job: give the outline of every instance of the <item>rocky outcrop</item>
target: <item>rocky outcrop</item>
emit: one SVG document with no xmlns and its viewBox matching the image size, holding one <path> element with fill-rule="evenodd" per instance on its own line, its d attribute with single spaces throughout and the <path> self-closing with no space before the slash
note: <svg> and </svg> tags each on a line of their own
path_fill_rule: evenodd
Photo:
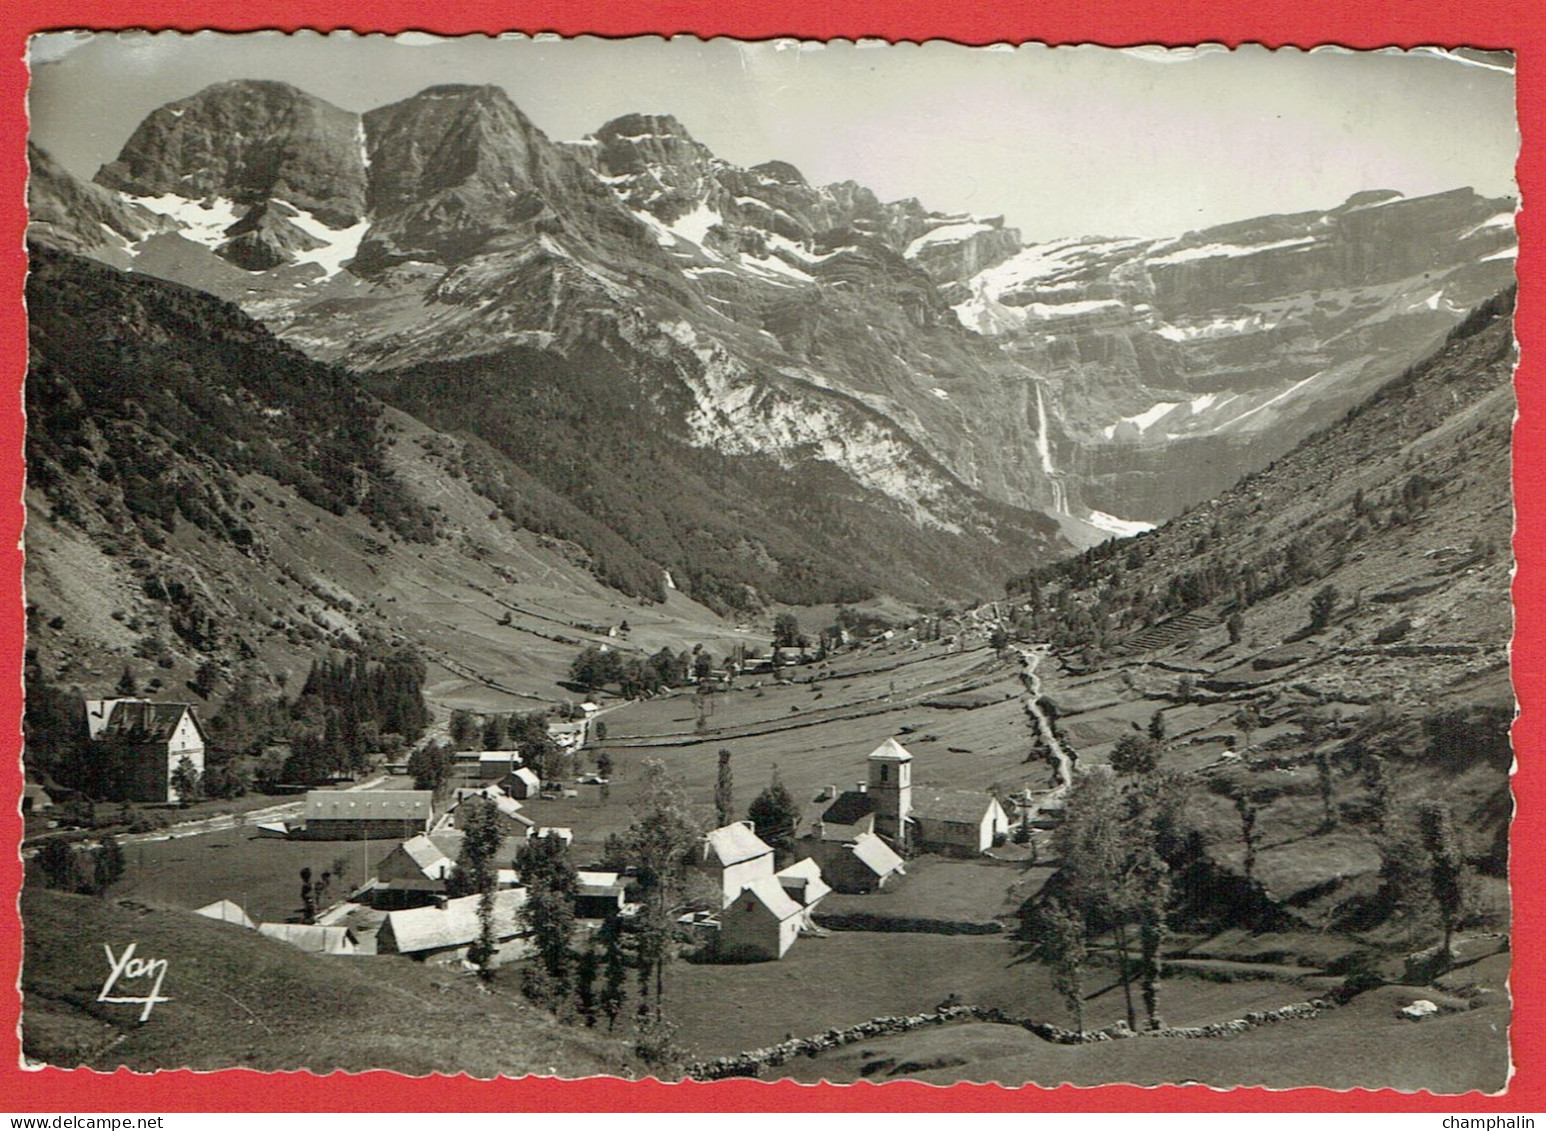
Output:
<svg viewBox="0 0 1546 1131">
<path fill-rule="evenodd" d="M 129 262 L 129 247 L 148 236 L 172 227 L 168 220 L 97 186 L 77 180 L 42 149 L 29 142 L 27 152 L 29 168 L 27 195 L 29 234 L 63 250 L 97 256 L 124 266 Z"/>
<path fill-rule="evenodd" d="M 552 143 L 511 101 L 501 87 L 442 85 L 364 115 L 364 132 L 370 168 L 368 204 L 374 222 L 359 251 L 359 270 L 369 273 L 409 259 L 454 267 L 487 252 L 520 250 L 546 237 L 587 247 L 624 265 L 654 251 L 643 230 L 576 159 Z"/>
<path fill-rule="evenodd" d="M 314 250 L 324 245 L 322 241 L 304 231 L 292 222 L 296 211 L 281 203 L 265 201 L 252 207 L 243 218 L 226 230 L 227 240 L 217 248 L 217 254 L 245 270 L 261 271 L 295 261 L 297 252 Z"/>
</svg>

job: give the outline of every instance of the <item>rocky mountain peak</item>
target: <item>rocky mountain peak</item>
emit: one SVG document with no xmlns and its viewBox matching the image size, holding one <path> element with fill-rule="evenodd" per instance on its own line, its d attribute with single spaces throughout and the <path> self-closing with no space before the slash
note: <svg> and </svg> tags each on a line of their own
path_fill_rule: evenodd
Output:
<svg viewBox="0 0 1546 1131">
<path fill-rule="evenodd" d="M 769 180 L 786 185 L 807 186 L 808 182 L 798 168 L 788 162 L 773 160 L 753 166 L 749 171 Z"/>
<path fill-rule="evenodd" d="M 132 196 L 155 197 L 170 195 L 188 200 L 223 198 L 248 208 L 268 200 L 282 200 L 339 229 L 354 224 L 365 214 L 365 168 L 359 140 L 359 116 L 282 82 L 238 80 L 220 83 L 152 112 L 136 129 L 116 159 L 98 171 L 96 183 Z"/>
<path fill-rule="evenodd" d="M 513 247 L 543 233 L 596 243 L 619 239 L 625 255 L 649 245 L 637 223 L 622 213 L 617 200 L 572 153 L 553 143 L 498 86 L 441 85 L 363 115 L 370 174 L 368 201 L 373 223 L 360 248 L 355 267 L 365 273 L 392 263 L 413 260 L 452 265 L 498 246 Z"/>
<path fill-rule="evenodd" d="M 607 122 L 577 147 L 591 146 L 592 152 L 587 163 L 631 208 L 646 211 L 668 225 L 708 202 L 714 194 L 713 174 L 719 162 L 708 148 L 695 140 L 675 116 L 632 113 Z"/>
</svg>

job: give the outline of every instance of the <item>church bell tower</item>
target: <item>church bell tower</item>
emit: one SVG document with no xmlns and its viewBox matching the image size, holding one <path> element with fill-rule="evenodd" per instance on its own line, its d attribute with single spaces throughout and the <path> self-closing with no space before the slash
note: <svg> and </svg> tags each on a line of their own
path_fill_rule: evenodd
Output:
<svg viewBox="0 0 1546 1131">
<path fill-rule="evenodd" d="M 911 809 L 911 754 L 894 739 L 889 738 L 868 756 L 868 792 L 876 804 L 875 832 L 899 845 L 908 844 L 908 825 Z"/>
</svg>

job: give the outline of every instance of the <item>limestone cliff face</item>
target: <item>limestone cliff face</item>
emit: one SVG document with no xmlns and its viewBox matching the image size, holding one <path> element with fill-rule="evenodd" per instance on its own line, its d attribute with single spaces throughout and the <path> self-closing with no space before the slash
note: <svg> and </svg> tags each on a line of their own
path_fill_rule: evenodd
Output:
<svg viewBox="0 0 1546 1131">
<path fill-rule="evenodd" d="M 1491 199 L 1465 189 L 1410 200 L 1390 191 L 1361 193 L 1329 211 L 1262 217 L 1162 240 L 1072 239 L 1029 247 L 966 281 L 968 296 L 954 307 L 962 323 L 995 341 L 1053 385 L 1068 471 L 1091 506 L 1143 518 L 1164 517 L 1217 492 L 1285 451 L 1316 427 L 1335 418 L 1423 355 L 1468 310 L 1511 283 L 1516 243 L 1511 199 Z"/>
<path fill-rule="evenodd" d="M 312 213 L 331 226 L 342 228 L 357 222 L 364 214 L 366 182 L 358 116 L 281 82 L 240 80 L 222 83 L 152 112 L 133 133 L 116 160 L 102 168 L 97 177 L 99 185 L 135 196 L 223 197 L 246 207 L 277 198 Z"/>
</svg>

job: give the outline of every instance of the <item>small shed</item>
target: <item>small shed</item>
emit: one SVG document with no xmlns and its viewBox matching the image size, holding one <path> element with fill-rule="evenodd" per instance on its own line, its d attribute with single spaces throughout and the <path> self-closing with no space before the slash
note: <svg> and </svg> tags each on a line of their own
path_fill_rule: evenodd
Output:
<svg viewBox="0 0 1546 1131">
<path fill-rule="evenodd" d="M 575 901 L 575 913 L 578 918 L 597 919 L 609 918 L 621 911 L 624 905 L 626 886 L 617 872 L 577 871 L 578 886 Z"/>
<path fill-rule="evenodd" d="M 465 803 L 472 797 L 482 797 L 494 805 L 502 820 L 506 835 L 525 836 L 535 823 L 523 814 L 520 802 L 509 796 L 496 784 L 482 789 L 465 789 L 457 791 L 457 797 L 449 814 L 453 826 L 458 829 L 463 828 L 466 817 Z"/>
<path fill-rule="evenodd" d="M 24 786 L 21 809 L 22 813 L 36 812 L 48 809 L 53 806 L 53 799 L 42 784 L 34 782 L 25 782 Z"/>
<path fill-rule="evenodd" d="M 432 901 L 445 892 L 446 882 L 454 867 L 454 859 L 426 835 L 420 835 L 409 839 L 390 852 L 377 866 L 374 903 L 377 907 L 406 908 Z"/>
<path fill-rule="evenodd" d="M 510 797 L 524 800 L 537 796 L 541 789 L 541 779 L 530 767 L 521 767 L 514 770 L 501 779 L 500 783 Z"/>
</svg>

